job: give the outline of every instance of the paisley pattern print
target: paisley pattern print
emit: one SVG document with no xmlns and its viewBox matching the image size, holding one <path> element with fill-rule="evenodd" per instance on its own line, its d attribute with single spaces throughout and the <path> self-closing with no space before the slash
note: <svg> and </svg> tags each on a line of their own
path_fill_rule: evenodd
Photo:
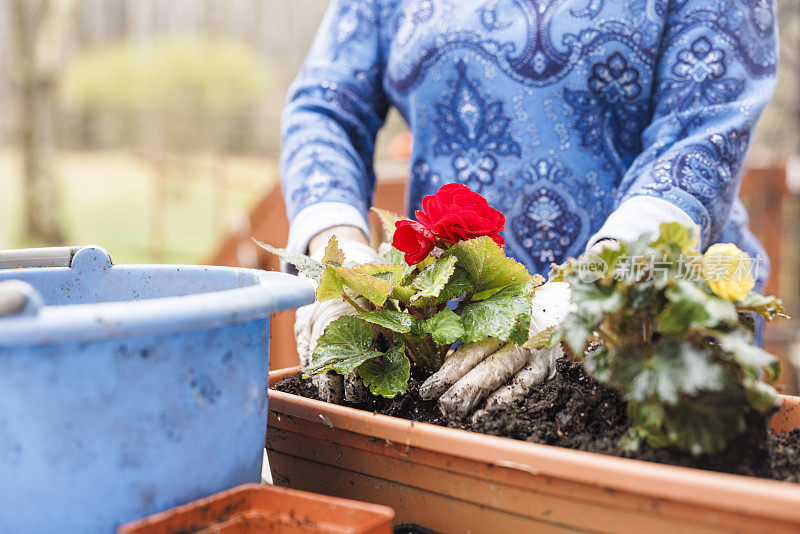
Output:
<svg viewBox="0 0 800 534">
<path fill-rule="evenodd" d="M 375 179 L 372 164 L 375 137 L 391 104 L 397 108 L 409 124 L 414 138 L 408 208 L 418 208 L 423 196 L 434 192 L 444 183 L 459 181 L 484 195 L 508 217 L 505 236 L 509 252 L 534 271 L 546 273 L 550 264 L 580 253 L 613 211 L 632 197 L 655 197 L 676 204 L 701 226 L 705 246 L 724 235 L 736 236 L 751 250 L 757 250 L 735 196 L 752 127 L 771 92 L 777 60 L 774 0 L 364 0 L 334 0 L 301 74 L 291 90 L 284 118 L 281 168 L 290 218 L 316 202 L 343 202 L 366 211 Z"/>
<path fill-rule="evenodd" d="M 436 115 L 434 122 L 436 129 L 436 137 L 432 151 L 435 156 L 453 156 L 451 164 L 458 181 L 479 192 L 487 185 L 494 181 L 494 172 L 498 165 L 497 157 L 508 156 L 519 158 L 521 150 L 519 145 L 511 136 L 508 130 L 511 119 L 504 113 L 502 101 L 494 100 L 481 94 L 478 83 L 467 78 L 467 67 L 462 61 L 456 65 L 458 73 L 457 79 L 451 81 L 443 98 L 435 105 Z"/>
<path fill-rule="evenodd" d="M 544 159 L 530 163 L 500 188 L 494 200 L 507 216 L 506 244 L 509 252 L 537 272 L 546 273 L 551 263 L 560 263 L 568 257 L 580 254 L 591 232 L 597 231 L 603 220 L 593 215 L 611 203 L 604 191 L 594 180 L 594 175 L 579 176 L 560 162 L 550 159 Z M 596 210 L 587 209 L 588 206 L 595 206 Z"/>
<path fill-rule="evenodd" d="M 621 156 L 639 153 L 639 141 L 646 104 L 638 98 L 642 95 L 642 88 L 639 82 L 640 73 L 637 69 L 630 66 L 620 52 L 616 52 L 602 62 L 596 63 L 591 67 L 591 74 L 587 81 L 589 91 L 564 89 L 564 99 L 571 108 L 576 119 L 572 126 L 580 133 L 582 146 L 605 154 L 605 161 L 617 171 L 620 177 L 624 174 L 626 166 Z"/>
<path fill-rule="evenodd" d="M 332 32 L 333 42 L 333 52 L 334 60 L 348 44 L 354 41 L 369 39 L 374 35 L 378 25 L 380 3 L 376 0 L 350 0 L 338 3 L 335 15 L 335 24 Z"/>
<path fill-rule="evenodd" d="M 671 70 L 673 76 L 664 81 L 660 91 L 666 96 L 662 101 L 662 112 L 667 113 L 670 109 L 684 110 L 706 105 L 716 105 L 735 100 L 741 93 L 745 85 L 743 80 L 725 77 L 726 72 L 725 51 L 714 46 L 705 36 L 701 36 L 679 52 Z"/>
</svg>

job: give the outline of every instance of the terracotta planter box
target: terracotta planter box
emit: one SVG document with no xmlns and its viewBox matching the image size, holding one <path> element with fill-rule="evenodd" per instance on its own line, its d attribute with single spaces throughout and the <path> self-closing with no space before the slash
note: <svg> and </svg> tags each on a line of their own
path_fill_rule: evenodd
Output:
<svg viewBox="0 0 800 534">
<path fill-rule="evenodd" d="M 363 534 L 391 534 L 394 511 L 386 507 L 288 489 L 256 484 L 246 484 L 122 526 L 118 530 L 118 534 L 172 534 L 176 533 L 217 534 L 240 534 L 261 532 Z"/>
<path fill-rule="evenodd" d="M 397 510 L 396 523 L 415 523 L 439 531 L 505 532 L 556 531 L 571 530 L 601 532 L 637 531 L 674 533 L 721 531 L 787 533 L 800 531 L 800 485 L 671 466 L 495 437 L 383 416 L 270 390 L 267 450 L 274 484 L 388 505 Z M 783 407 L 773 420 L 773 428 L 782 431 L 800 426 L 800 397 L 784 397 Z M 270 386 L 299 370 L 294 368 L 270 372 Z"/>
</svg>

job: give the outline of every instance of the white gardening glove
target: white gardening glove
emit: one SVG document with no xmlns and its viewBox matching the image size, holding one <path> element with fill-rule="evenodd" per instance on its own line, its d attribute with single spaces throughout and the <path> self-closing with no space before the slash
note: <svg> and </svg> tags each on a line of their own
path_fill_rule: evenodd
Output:
<svg viewBox="0 0 800 534">
<path fill-rule="evenodd" d="M 354 315 L 357 310 L 341 299 L 335 299 L 327 301 L 313 303 L 297 309 L 294 330 L 301 367 L 304 371 L 311 365 L 312 355 L 318 340 L 332 321 L 346 315 Z M 368 392 L 354 372 L 344 377 L 331 372 L 313 377 L 312 381 L 317 386 L 320 399 L 330 402 L 340 403 L 344 400 L 356 402 L 364 401 Z M 378 253 L 368 245 L 357 241 L 342 239 L 337 243 L 345 256 L 347 262 L 358 264 L 371 263 L 379 260 Z M 324 247 L 314 251 L 311 256 L 320 261 L 324 254 Z M 368 301 L 358 297 L 355 301 L 364 307 L 368 307 Z"/>
<path fill-rule="evenodd" d="M 486 397 L 486 408 L 508 403 L 524 397 L 535 387 L 555 375 L 555 362 L 563 353 L 559 345 L 552 349 L 530 350 L 494 339 L 489 339 L 479 342 L 460 345 L 436 373 L 429 377 L 420 388 L 421 398 L 428 400 L 439 398 L 439 407 L 443 414 L 463 417 L 470 412 Z M 560 323 L 572 308 L 569 284 L 562 282 L 549 282 L 534 290 L 529 337 Z"/>
<path fill-rule="evenodd" d="M 613 250 L 619 250 L 620 246 L 619 242 L 613 239 L 602 239 L 587 249 L 587 253 L 591 255 L 599 255 L 602 251 L 606 249 Z"/>
</svg>

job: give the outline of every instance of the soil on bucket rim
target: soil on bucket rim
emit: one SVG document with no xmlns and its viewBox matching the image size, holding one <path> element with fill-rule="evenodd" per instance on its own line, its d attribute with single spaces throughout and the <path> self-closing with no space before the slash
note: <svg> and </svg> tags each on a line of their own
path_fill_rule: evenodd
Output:
<svg viewBox="0 0 800 534">
<path fill-rule="evenodd" d="M 655 449 L 643 444 L 639 451 L 632 453 L 621 450 L 617 444 L 630 426 L 624 400 L 613 390 L 600 384 L 585 372 L 581 364 L 562 358 L 558 363 L 558 371 L 555 377 L 514 405 L 490 410 L 476 420 L 469 417 L 463 419 L 443 417 L 435 401 L 424 401 L 418 396 L 419 378 L 412 376 L 407 394 L 393 399 L 374 397 L 364 403 L 344 405 L 385 415 L 493 435 L 586 451 L 682 466 L 800 483 L 800 428 L 787 435 L 771 433 L 767 429 L 768 418 L 757 414 L 748 417 L 748 430 L 730 443 L 726 450 L 718 454 L 695 456 L 674 448 Z M 276 390 L 316 399 L 316 389 L 310 381 L 301 379 L 299 374 L 284 379 L 275 386 Z"/>
</svg>

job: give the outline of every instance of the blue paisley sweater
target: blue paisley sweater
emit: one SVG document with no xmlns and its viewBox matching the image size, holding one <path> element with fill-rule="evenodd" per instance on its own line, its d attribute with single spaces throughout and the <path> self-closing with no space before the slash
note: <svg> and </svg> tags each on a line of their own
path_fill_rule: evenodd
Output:
<svg viewBox="0 0 800 534">
<path fill-rule="evenodd" d="M 772 92 L 777 62 L 775 0 L 332 0 L 302 71 L 291 88 L 283 119 L 281 171 L 291 226 L 289 248 L 304 250 L 311 236 L 333 225 L 348 224 L 367 230 L 367 214 L 374 186 L 373 153 L 375 138 L 391 105 L 406 119 L 414 138 L 409 195 L 410 211 L 419 208 L 422 197 L 455 180 L 470 186 L 506 215 L 506 250 L 534 272 L 547 273 L 550 264 L 578 254 L 602 238 L 631 239 L 656 230 L 659 223 L 669 219 L 695 225 L 705 246 L 718 241 L 733 241 L 752 256 L 765 256 L 748 229 L 747 216 L 737 196 L 743 162 L 755 123 Z M 766 265 L 760 264 L 759 279 L 766 278 Z"/>
</svg>

